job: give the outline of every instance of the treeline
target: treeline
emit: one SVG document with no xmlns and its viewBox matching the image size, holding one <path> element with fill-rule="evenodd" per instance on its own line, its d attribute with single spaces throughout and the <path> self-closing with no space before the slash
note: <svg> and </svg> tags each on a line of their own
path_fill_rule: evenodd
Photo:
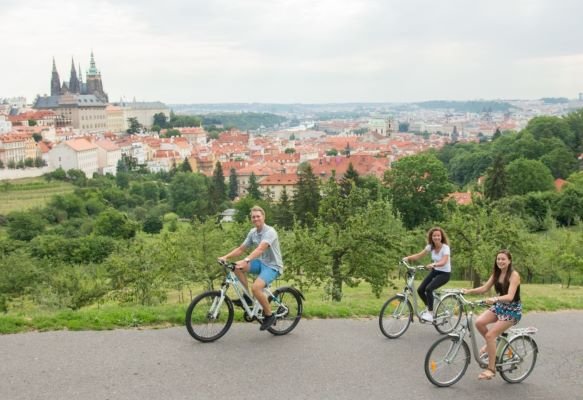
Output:
<svg viewBox="0 0 583 400">
<path fill-rule="evenodd" d="M 162 113 L 155 114 L 154 117 L 152 130 L 159 132 L 162 129 L 172 129 L 180 127 L 195 127 L 202 126 L 208 131 L 227 130 L 232 128 L 236 128 L 243 131 L 274 127 L 288 120 L 287 118 L 278 115 L 267 113 L 254 113 L 250 112 L 240 113 L 219 113 L 199 115 L 179 115 L 171 112 L 169 117 Z"/>
<path fill-rule="evenodd" d="M 512 105 L 506 102 L 492 101 L 458 101 L 432 100 L 434 101 L 429 101 L 414 103 L 420 107 L 431 109 L 439 109 L 452 110 L 458 112 L 469 112 L 473 113 L 492 112 L 508 112 L 514 108 Z"/>
</svg>

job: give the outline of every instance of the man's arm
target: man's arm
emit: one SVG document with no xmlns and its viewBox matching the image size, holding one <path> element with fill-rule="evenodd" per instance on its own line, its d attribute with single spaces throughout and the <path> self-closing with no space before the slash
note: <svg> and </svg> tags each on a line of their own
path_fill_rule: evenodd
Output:
<svg viewBox="0 0 583 400">
<path fill-rule="evenodd" d="M 246 248 L 243 244 L 238 247 L 234 249 L 226 255 L 220 257 L 218 258 L 226 262 L 229 258 L 236 257 L 237 257 L 245 253 Z"/>
</svg>

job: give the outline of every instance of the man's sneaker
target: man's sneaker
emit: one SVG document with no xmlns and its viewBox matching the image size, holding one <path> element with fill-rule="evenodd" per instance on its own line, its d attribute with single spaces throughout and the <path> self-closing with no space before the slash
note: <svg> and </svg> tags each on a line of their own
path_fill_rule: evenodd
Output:
<svg viewBox="0 0 583 400">
<path fill-rule="evenodd" d="M 251 307 L 253 306 L 253 300 L 245 294 L 244 296 L 243 296 L 248 306 Z M 241 299 L 237 299 L 232 301 L 234 305 L 239 307 L 243 308 L 243 305 Z"/>
<path fill-rule="evenodd" d="M 433 322 L 433 316 L 431 311 L 424 311 L 421 315 L 421 319 L 428 322 Z"/>
<path fill-rule="evenodd" d="M 273 325 L 276 320 L 275 314 L 273 314 L 269 316 L 265 316 L 260 328 L 261 331 L 263 331 L 267 329 Z"/>
</svg>

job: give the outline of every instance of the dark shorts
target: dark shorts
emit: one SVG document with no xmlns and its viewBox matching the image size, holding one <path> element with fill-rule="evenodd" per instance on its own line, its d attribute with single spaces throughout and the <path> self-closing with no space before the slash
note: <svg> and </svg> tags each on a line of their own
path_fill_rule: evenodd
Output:
<svg viewBox="0 0 583 400">
<path fill-rule="evenodd" d="M 498 320 L 503 321 L 513 321 L 515 325 L 519 322 L 522 316 L 522 306 L 521 302 L 515 302 L 509 303 L 501 302 L 497 302 L 488 310 L 492 311 L 497 316 Z"/>
</svg>

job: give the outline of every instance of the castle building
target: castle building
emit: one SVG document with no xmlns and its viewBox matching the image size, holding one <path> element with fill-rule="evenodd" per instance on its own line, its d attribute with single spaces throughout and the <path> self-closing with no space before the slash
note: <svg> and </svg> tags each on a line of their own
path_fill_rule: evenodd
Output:
<svg viewBox="0 0 583 400">
<path fill-rule="evenodd" d="M 100 72 L 96 67 L 94 56 L 91 51 L 90 67 L 87 71 L 84 83 L 82 79 L 81 67 L 77 73 L 73 59 L 72 61 L 69 81 L 65 81 L 61 83 L 54 59 L 52 68 L 50 96 L 38 96 L 34 103 L 33 108 L 39 110 L 51 110 L 64 119 L 71 122 L 71 126 L 83 132 L 103 132 L 107 130 L 107 121 L 106 108 L 108 101 L 108 96 L 104 91 Z"/>
</svg>

